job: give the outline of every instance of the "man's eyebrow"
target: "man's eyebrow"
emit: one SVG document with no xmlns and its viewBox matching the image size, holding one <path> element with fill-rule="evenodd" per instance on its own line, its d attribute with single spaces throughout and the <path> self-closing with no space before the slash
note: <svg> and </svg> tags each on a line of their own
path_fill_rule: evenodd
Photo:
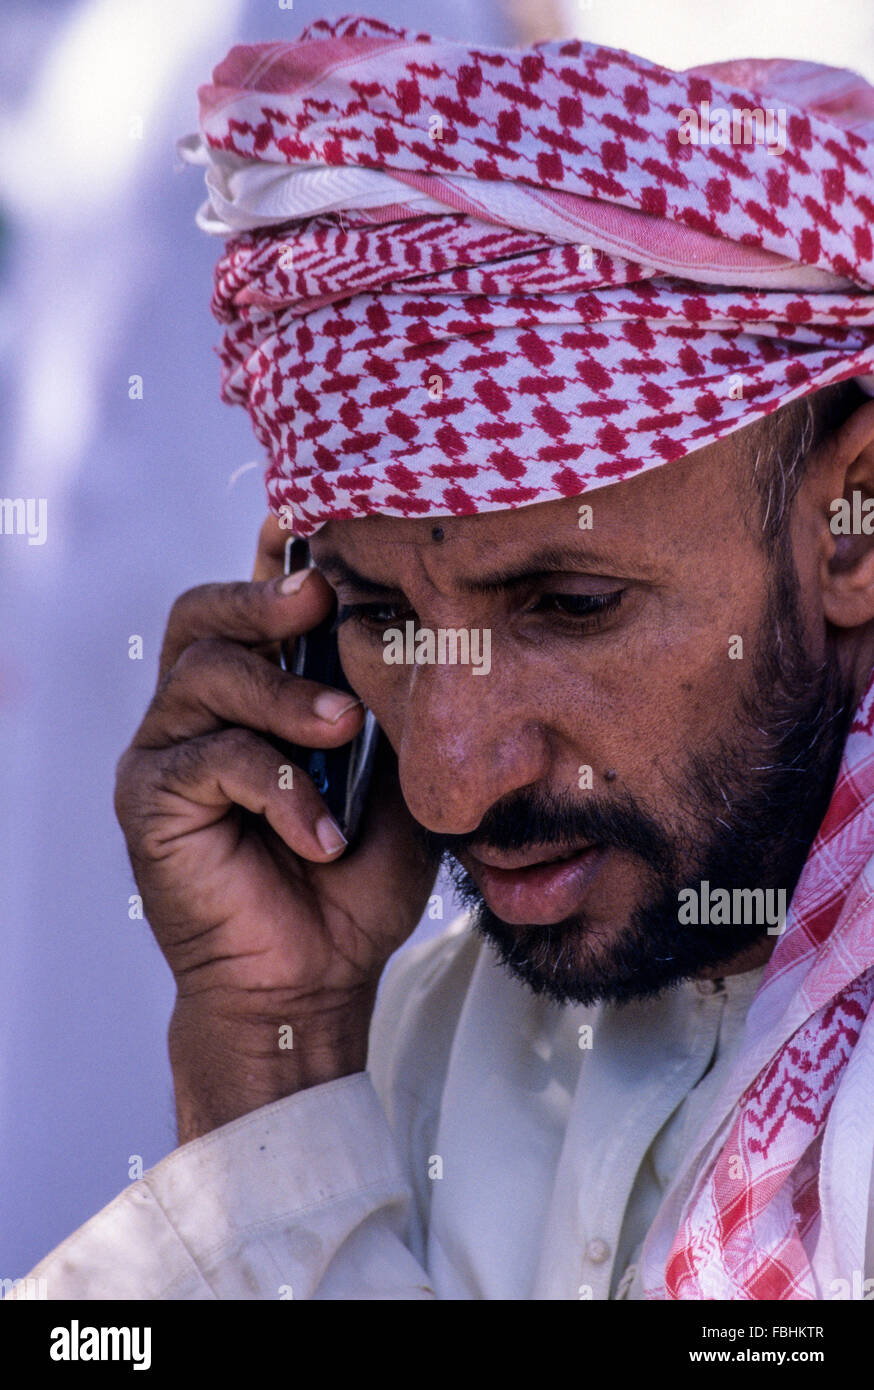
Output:
<svg viewBox="0 0 874 1390">
<path fill-rule="evenodd" d="M 565 570 L 596 570 L 600 566 L 605 566 L 609 574 L 615 567 L 615 556 L 611 562 L 607 555 L 592 548 L 579 546 L 551 546 L 533 553 L 517 564 L 482 574 L 459 585 L 460 591 L 467 594 L 486 594 L 515 585 L 533 581 L 553 573 Z M 338 583 L 345 582 L 364 593 L 379 596 L 397 592 L 397 588 L 362 575 L 346 562 L 337 551 L 328 551 L 318 557 L 317 566 L 327 577 Z"/>
</svg>

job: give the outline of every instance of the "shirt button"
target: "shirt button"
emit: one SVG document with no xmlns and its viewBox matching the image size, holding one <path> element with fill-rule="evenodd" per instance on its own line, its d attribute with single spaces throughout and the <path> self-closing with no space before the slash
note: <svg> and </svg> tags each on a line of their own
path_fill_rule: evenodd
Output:
<svg viewBox="0 0 874 1390">
<path fill-rule="evenodd" d="M 610 1256 L 610 1247 L 608 1243 L 600 1238 L 594 1238 L 587 1244 L 585 1252 L 587 1258 L 592 1262 L 598 1264 L 603 1263 Z"/>
</svg>

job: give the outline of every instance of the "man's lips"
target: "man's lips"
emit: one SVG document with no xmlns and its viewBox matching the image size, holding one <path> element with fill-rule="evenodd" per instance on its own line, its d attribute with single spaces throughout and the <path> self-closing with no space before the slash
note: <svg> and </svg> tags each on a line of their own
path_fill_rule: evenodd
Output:
<svg viewBox="0 0 874 1390">
<path fill-rule="evenodd" d="M 578 911 L 606 855 L 606 846 L 586 846 L 511 854 L 483 850 L 475 854 L 469 850 L 462 858 L 488 906 L 503 921 L 512 925 L 547 925 L 555 923 Z"/>
</svg>

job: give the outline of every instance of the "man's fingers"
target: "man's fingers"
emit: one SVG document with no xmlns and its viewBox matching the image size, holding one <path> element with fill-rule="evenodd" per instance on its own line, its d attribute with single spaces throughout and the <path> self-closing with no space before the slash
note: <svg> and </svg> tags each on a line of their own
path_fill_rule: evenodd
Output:
<svg viewBox="0 0 874 1390">
<path fill-rule="evenodd" d="M 138 748 L 164 748 L 230 725 L 238 725 L 307 747 L 336 747 L 352 738 L 359 727 L 364 708 L 353 696 L 309 680 L 287 674 L 261 656 L 239 644 L 217 638 L 205 638 L 188 645 L 160 685 L 132 744 Z"/>
<path fill-rule="evenodd" d="M 137 825 L 137 855 L 156 860 L 166 857 L 184 836 L 204 828 L 197 807 L 207 812 L 207 822 L 220 819 L 234 804 L 264 818 L 292 851 L 311 861 L 329 862 L 345 845 L 310 777 L 262 739 L 245 729 L 232 727 L 168 748 L 144 761 L 144 755 L 131 747 L 119 763 L 115 805 L 123 826 Z"/>
<path fill-rule="evenodd" d="M 283 594 L 280 590 L 281 579 L 247 582 L 205 584 L 187 591 L 178 598 L 171 609 L 160 660 L 159 679 L 164 677 L 187 647 L 200 640 L 221 637 L 244 644 L 255 645 L 297 635 L 310 629 L 328 615 L 332 601 L 332 590 L 322 576 L 313 570 L 300 571 L 294 576 L 302 585 L 296 592 Z"/>
<path fill-rule="evenodd" d="M 253 575 L 253 580 L 262 581 L 279 576 L 283 573 L 286 544 L 291 534 L 289 530 L 281 526 L 277 517 L 270 512 L 260 529 Z"/>
</svg>

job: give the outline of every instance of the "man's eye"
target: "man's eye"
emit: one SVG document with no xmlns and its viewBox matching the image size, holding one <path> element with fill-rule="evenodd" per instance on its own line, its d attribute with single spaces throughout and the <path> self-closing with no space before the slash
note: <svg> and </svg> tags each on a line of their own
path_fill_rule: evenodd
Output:
<svg viewBox="0 0 874 1390">
<path fill-rule="evenodd" d="M 405 610 L 398 605 L 390 604 L 352 604 L 339 606 L 333 628 L 334 632 L 344 623 L 350 621 L 375 629 L 397 623 L 403 616 L 410 616 L 409 610 Z"/>
<path fill-rule="evenodd" d="M 600 594 L 581 594 L 549 593 L 541 595 L 534 612 L 551 612 L 566 619 L 575 620 L 581 626 L 594 626 L 599 620 L 618 607 L 622 600 L 624 591 L 620 590 L 612 593 Z"/>
<path fill-rule="evenodd" d="M 578 630 L 595 630 L 603 618 L 620 606 L 624 591 L 620 590 L 612 593 L 590 594 L 548 593 L 541 595 L 530 612 L 552 615 Z M 375 632 L 415 616 L 410 609 L 400 604 L 382 603 L 340 605 L 334 625 L 334 632 L 344 623 L 351 621 L 368 630 Z"/>
</svg>

